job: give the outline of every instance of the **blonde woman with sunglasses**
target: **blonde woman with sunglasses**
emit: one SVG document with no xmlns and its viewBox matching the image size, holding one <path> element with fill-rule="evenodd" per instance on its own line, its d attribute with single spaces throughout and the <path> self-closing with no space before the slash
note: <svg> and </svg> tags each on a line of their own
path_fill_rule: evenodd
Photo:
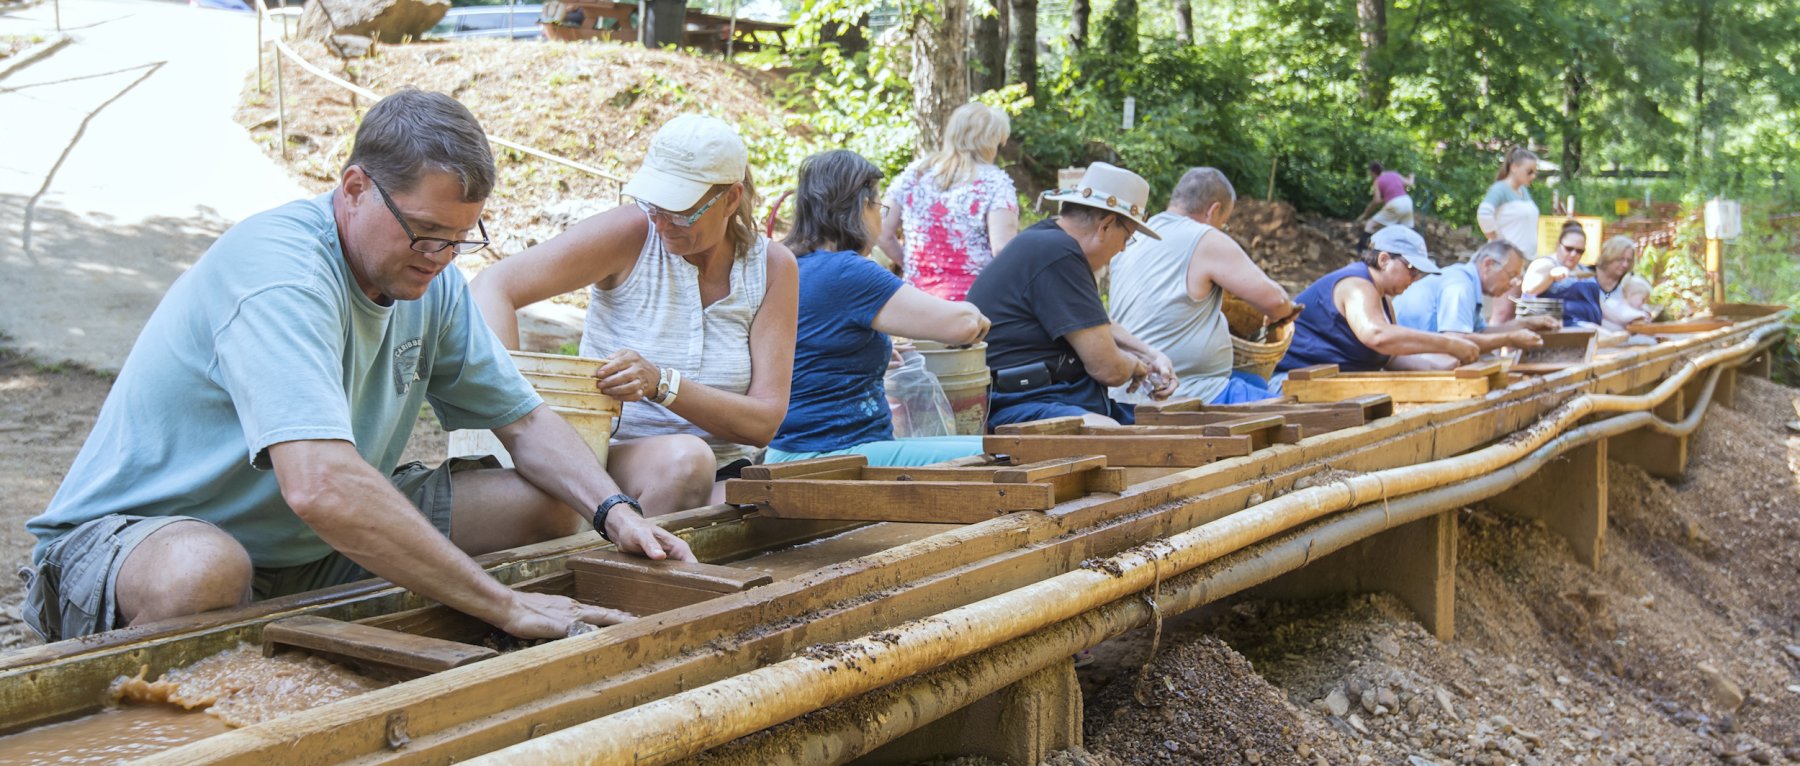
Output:
<svg viewBox="0 0 1800 766">
<path fill-rule="evenodd" d="M 598 390 L 625 403 L 609 457 L 609 469 L 651 515 L 720 502 L 723 482 L 751 463 L 776 434 L 788 407 L 794 353 L 799 271 L 790 249 L 761 235 L 754 223 L 755 194 L 743 141 L 732 126 L 716 118 L 682 114 L 664 125 L 653 138 L 643 164 L 623 190 L 636 201 L 590 217 L 550 240 L 504 260 L 479 275 L 472 288 L 487 323 L 508 348 L 518 348 L 517 308 L 585 287 L 589 301 L 580 355 L 608 360 L 593 372 Z"/>
</svg>

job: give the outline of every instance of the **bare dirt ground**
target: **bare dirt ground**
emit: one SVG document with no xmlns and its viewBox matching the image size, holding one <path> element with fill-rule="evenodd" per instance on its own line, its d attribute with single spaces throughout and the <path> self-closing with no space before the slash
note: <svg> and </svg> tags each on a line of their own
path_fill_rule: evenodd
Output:
<svg viewBox="0 0 1800 766">
<path fill-rule="evenodd" d="M 1299 603 L 1240 598 L 1170 623 L 1148 675 L 1148 706 L 1133 694 L 1150 639 L 1140 631 L 1095 650 L 1101 661 L 1080 672 L 1088 689 L 1086 752 L 1066 755 L 1065 763 L 1358 764 L 1625 764 L 1800 763 L 1800 492 L 1795 488 L 1800 442 L 1781 425 L 1792 418 L 1793 389 L 1746 377 L 1734 408 L 1715 407 L 1694 443 L 1688 478 L 1673 485 L 1615 461 L 1610 476 L 1611 531 L 1600 572 L 1579 564 L 1559 537 L 1477 505 L 1461 512 L 1455 642 L 1439 642 L 1424 632 L 1396 599 L 1380 594 Z"/>
</svg>

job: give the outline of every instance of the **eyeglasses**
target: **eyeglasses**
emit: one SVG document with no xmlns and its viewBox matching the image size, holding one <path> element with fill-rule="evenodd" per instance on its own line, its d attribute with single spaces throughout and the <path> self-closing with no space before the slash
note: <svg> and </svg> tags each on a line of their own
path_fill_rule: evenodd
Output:
<svg viewBox="0 0 1800 766">
<path fill-rule="evenodd" d="M 1562 244 L 1559 245 L 1559 249 L 1565 252 L 1576 253 L 1584 252 L 1585 247 L 1580 247 L 1580 248 L 1570 245 Z"/>
<path fill-rule="evenodd" d="M 424 237 L 416 236 L 384 188 L 365 168 L 364 173 L 378 190 L 383 201 L 411 241 L 411 249 L 416 252 L 428 254 L 438 253 L 447 248 L 454 248 L 454 253 L 459 255 L 478 251 L 489 245 L 490 241 L 483 224 L 478 217 L 477 225 L 482 238 L 478 240 L 456 240 L 434 237 Z"/>
<path fill-rule="evenodd" d="M 666 210 L 641 200 L 637 202 L 639 207 L 652 218 L 680 228 L 688 228 L 695 224 L 719 199 L 723 197 L 728 189 L 717 192 L 692 214 L 684 214 Z"/>
</svg>

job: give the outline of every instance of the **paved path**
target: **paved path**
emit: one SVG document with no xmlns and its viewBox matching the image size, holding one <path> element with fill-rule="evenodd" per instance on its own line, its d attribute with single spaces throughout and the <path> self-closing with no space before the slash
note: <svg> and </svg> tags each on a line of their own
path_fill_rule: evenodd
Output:
<svg viewBox="0 0 1800 766">
<path fill-rule="evenodd" d="M 47 58 L 0 79 L 0 269 L 0 332 L 11 337 L 7 343 L 45 361 L 72 361 L 101 370 L 117 370 L 163 292 L 233 221 L 306 194 L 303 189 L 259 150 L 231 117 L 255 64 L 255 19 L 250 14 L 198 9 L 160 0 L 63 0 L 61 23 L 73 41 Z M 0 34 L 53 33 L 50 3 L 0 16 Z"/>
</svg>

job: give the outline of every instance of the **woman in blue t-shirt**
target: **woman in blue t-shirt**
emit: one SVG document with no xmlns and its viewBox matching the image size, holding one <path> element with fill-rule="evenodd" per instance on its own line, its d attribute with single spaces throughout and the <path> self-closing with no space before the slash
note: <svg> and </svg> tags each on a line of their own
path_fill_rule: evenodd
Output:
<svg viewBox="0 0 1800 766">
<path fill-rule="evenodd" d="M 953 345 L 976 343 L 985 337 L 990 323 L 972 304 L 937 299 L 904 282 L 866 257 L 877 239 L 883 215 L 880 169 L 852 151 L 833 150 L 810 157 L 801 164 L 795 193 L 796 219 L 785 244 L 799 255 L 799 294 L 795 357 L 789 408 L 765 459 L 770 463 L 841 454 L 864 454 L 871 465 L 924 465 L 982 452 L 980 436 L 895 439 L 883 381 L 891 351 L 890 333 Z"/>
</svg>

